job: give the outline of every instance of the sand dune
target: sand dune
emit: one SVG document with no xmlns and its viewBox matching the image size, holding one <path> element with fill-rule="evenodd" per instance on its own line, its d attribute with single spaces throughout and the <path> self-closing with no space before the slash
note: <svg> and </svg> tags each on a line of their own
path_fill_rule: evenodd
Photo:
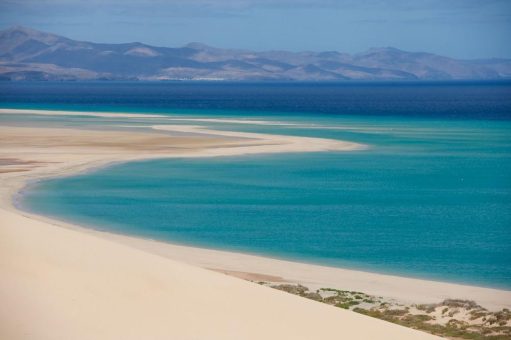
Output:
<svg viewBox="0 0 511 340">
<path fill-rule="evenodd" d="M 0 312 L 2 322 L 1 335 L 5 339 L 268 339 L 428 339 L 432 336 L 337 308 L 314 302 L 238 279 L 175 261 L 89 235 L 42 222 L 2 209 L 0 213 L 0 268 L 2 275 L 0 286 L 0 297 L 3 307 Z"/>
</svg>

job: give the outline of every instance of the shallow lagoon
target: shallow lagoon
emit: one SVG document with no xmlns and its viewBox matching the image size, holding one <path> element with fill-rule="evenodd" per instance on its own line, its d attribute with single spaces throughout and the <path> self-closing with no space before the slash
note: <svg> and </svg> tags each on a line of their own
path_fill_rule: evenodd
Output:
<svg viewBox="0 0 511 340">
<path fill-rule="evenodd" d="M 510 288 L 511 275 L 511 124 L 507 121 L 454 120 L 363 116 L 302 116 L 298 117 L 258 117 L 292 124 L 274 126 L 226 123 L 202 123 L 214 128 L 314 136 L 349 140 L 369 144 L 369 150 L 343 153 L 320 153 L 162 160 L 145 161 L 118 165 L 81 175 L 42 182 L 32 187 L 24 196 L 23 205 L 33 211 L 100 229 L 197 246 L 253 253 L 302 261 L 388 273 L 489 286 Z M 191 121 L 210 116 L 204 110 L 200 115 L 184 116 Z"/>
</svg>

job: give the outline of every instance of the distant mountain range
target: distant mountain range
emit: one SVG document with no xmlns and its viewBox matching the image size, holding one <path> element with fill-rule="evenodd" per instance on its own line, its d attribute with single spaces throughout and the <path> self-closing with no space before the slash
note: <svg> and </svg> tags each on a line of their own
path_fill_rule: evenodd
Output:
<svg viewBox="0 0 511 340">
<path fill-rule="evenodd" d="M 371 49 L 365 52 L 353 55 L 334 51 L 318 52 L 256 51 L 217 48 L 194 42 L 179 48 L 157 47 L 139 43 L 106 44 L 79 41 L 19 26 L 0 31 L 0 80 L 182 80 L 313 81 L 374 80 L 480 80 L 511 79 L 511 59 L 459 60 L 424 52 L 407 52 L 392 47 Z"/>
</svg>

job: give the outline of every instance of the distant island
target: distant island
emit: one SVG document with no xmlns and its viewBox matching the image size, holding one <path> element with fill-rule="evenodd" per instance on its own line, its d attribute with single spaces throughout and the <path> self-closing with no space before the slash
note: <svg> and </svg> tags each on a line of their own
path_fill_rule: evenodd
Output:
<svg viewBox="0 0 511 340">
<path fill-rule="evenodd" d="M 374 48 L 359 54 L 350 54 L 334 51 L 319 52 L 257 51 L 217 48 L 198 43 L 191 43 L 178 48 L 157 47 L 137 42 L 132 43 L 110 44 L 78 41 L 20 26 L 0 31 L 0 80 L 13 81 L 42 80 L 144 80 L 148 81 L 169 80 L 224 81 L 311 81 L 386 80 L 494 80 L 511 79 L 511 59 L 492 59 L 460 60 L 423 52 L 409 52 L 390 47 Z"/>
</svg>

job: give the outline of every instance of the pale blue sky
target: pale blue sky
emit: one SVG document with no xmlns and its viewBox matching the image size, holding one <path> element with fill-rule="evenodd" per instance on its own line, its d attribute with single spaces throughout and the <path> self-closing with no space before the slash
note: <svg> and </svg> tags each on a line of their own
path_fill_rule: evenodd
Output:
<svg viewBox="0 0 511 340">
<path fill-rule="evenodd" d="M 64 35 L 74 39 L 102 42 L 125 42 L 138 41 L 161 46 L 179 46 L 195 41 L 226 48 L 243 48 L 259 50 L 277 49 L 294 50 L 334 50 L 352 53 L 360 52 L 372 47 L 391 46 L 412 51 L 426 51 L 459 58 L 511 57 L 511 0 L 291 0 L 49 0 L 0 0 L 0 29 L 19 24 Z"/>
</svg>

